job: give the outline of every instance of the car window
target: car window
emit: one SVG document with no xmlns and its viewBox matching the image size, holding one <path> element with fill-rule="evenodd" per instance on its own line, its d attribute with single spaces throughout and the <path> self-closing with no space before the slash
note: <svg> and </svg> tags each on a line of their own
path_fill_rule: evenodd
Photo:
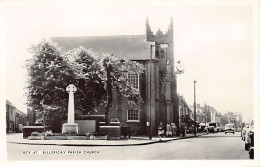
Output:
<svg viewBox="0 0 260 167">
<path fill-rule="evenodd" d="M 227 125 L 224 127 L 229 128 L 234 128 L 234 125 Z"/>
</svg>

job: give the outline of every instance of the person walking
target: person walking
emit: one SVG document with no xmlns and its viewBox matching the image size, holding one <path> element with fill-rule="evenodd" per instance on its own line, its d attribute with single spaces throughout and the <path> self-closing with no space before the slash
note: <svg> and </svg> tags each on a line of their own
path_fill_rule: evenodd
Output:
<svg viewBox="0 0 260 167">
<path fill-rule="evenodd" d="M 162 124 L 162 122 L 160 122 L 160 124 L 158 128 L 158 137 L 160 137 L 159 141 L 163 141 L 162 140 L 161 138 L 163 137 L 164 132 L 164 128 Z"/>
</svg>

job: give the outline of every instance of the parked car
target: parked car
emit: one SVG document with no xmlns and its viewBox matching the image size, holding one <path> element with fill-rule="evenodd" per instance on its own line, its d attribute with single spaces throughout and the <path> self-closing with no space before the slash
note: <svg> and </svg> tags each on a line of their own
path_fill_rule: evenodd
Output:
<svg viewBox="0 0 260 167">
<path fill-rule="evenodd" d="M 229 133 L 233 133 L 234 134 L 235 133 L 235 129 L 234 124 L 226 124 L 225 127 L 225 134 Z"/>
<path fill-rule="evenodd" d="M 217 128 L 217 132 L 221 132 L 221 127 L 218 126 Z"/>
<path fill-rule="evenodd" d="M 207 123 L 208 132 L 211 133 L 217 133 L 217 123 L 213 122 L 208 122 L 210 123 Z"/>
<path fill-rule="evenodd" d="M 249 148 L 250 136 L 254 129 L 254 120 L 251 120 L 249 124 L 249 128 L 246 130 L 245 137 L 245 150 L 248 151 L 249 151 Z"/>
<path fill-rule="evenodd" d="M 254 159 L 254 130 L 252 130 L 250 135 L 249 138 L 249 155 L 250 159 Z"/>
<path fill-rule="evenodd" d="M 249 124 L 244 124 L 246 125 L 242 128 L 241 135 L 242 140 L 245 141 L 245 138 L 246 132 L 249 128 Z"/>
<path fill-rule="evenodd" d="M 204 123 L 200 123 L 199 126 L 198 130 L 200 131 L 198 132 L 203 132 L 208 133 L 206 124 Z"/>
</svg>

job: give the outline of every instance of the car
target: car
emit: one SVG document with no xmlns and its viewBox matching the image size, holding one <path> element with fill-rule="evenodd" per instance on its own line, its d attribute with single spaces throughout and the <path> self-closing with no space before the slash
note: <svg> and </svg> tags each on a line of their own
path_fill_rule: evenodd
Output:
<svg viewBox="0 0 260 167">
<path fill-rule="evenodd" d="M 199 126 L 198 131 L 200 132 L 204 132 L 204 133 L 208 134 L 208 132 L 207 127 L 205 123 L 200 123 Z"/>
<path fill-rule="evenodd" d="M 252 130 L 249 137 L 249 155 L 250 159 L 254 159 L 254 130 Z"/>
<path fill-rule="evenodd" d="M 214 122 L 211 122 L 207 123 L 207 128 L 209 133 L 214 133 L 212 134 L 217 133 L 217 124 Z"/>
<path fill-rule="evenodd" d="M 234 134 L 235 133 L 235 129 L 234 124 L 226 124 L 225 127 L 225 134 L 229 133 L 233 133 Z"/>
<path fill-rule="evenodd" d="M 245 137 L 245 141 L 244 139 L 245 143 L 245 150 L 248 151 L 249 151 L 249 147 L 250 145 L 249 144 L 250 140 L 250 136 L 254 129 L 254 120 L 251 120 L 249 124 L 249 128 L 246 130 Z"/>
<path fill-rule="evenodd" d="M 241 137 L 244 142 L 245 140 L 246 131 L 249 129 L 249 124 L 244 124 L 246 125 L 242 128 L 241 133 Z"/>
</svg>

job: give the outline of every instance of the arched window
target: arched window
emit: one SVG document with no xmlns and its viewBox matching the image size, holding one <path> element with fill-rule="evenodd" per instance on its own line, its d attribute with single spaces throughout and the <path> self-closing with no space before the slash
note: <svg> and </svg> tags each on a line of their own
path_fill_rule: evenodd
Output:
<svg viewBox="0 0 260 167">
<path fill-rule="evenodd" d="M 128 73 L 128 80 L 129 82 L 135 89 L 139 90 L 139 73 Z"/>
</svg>

